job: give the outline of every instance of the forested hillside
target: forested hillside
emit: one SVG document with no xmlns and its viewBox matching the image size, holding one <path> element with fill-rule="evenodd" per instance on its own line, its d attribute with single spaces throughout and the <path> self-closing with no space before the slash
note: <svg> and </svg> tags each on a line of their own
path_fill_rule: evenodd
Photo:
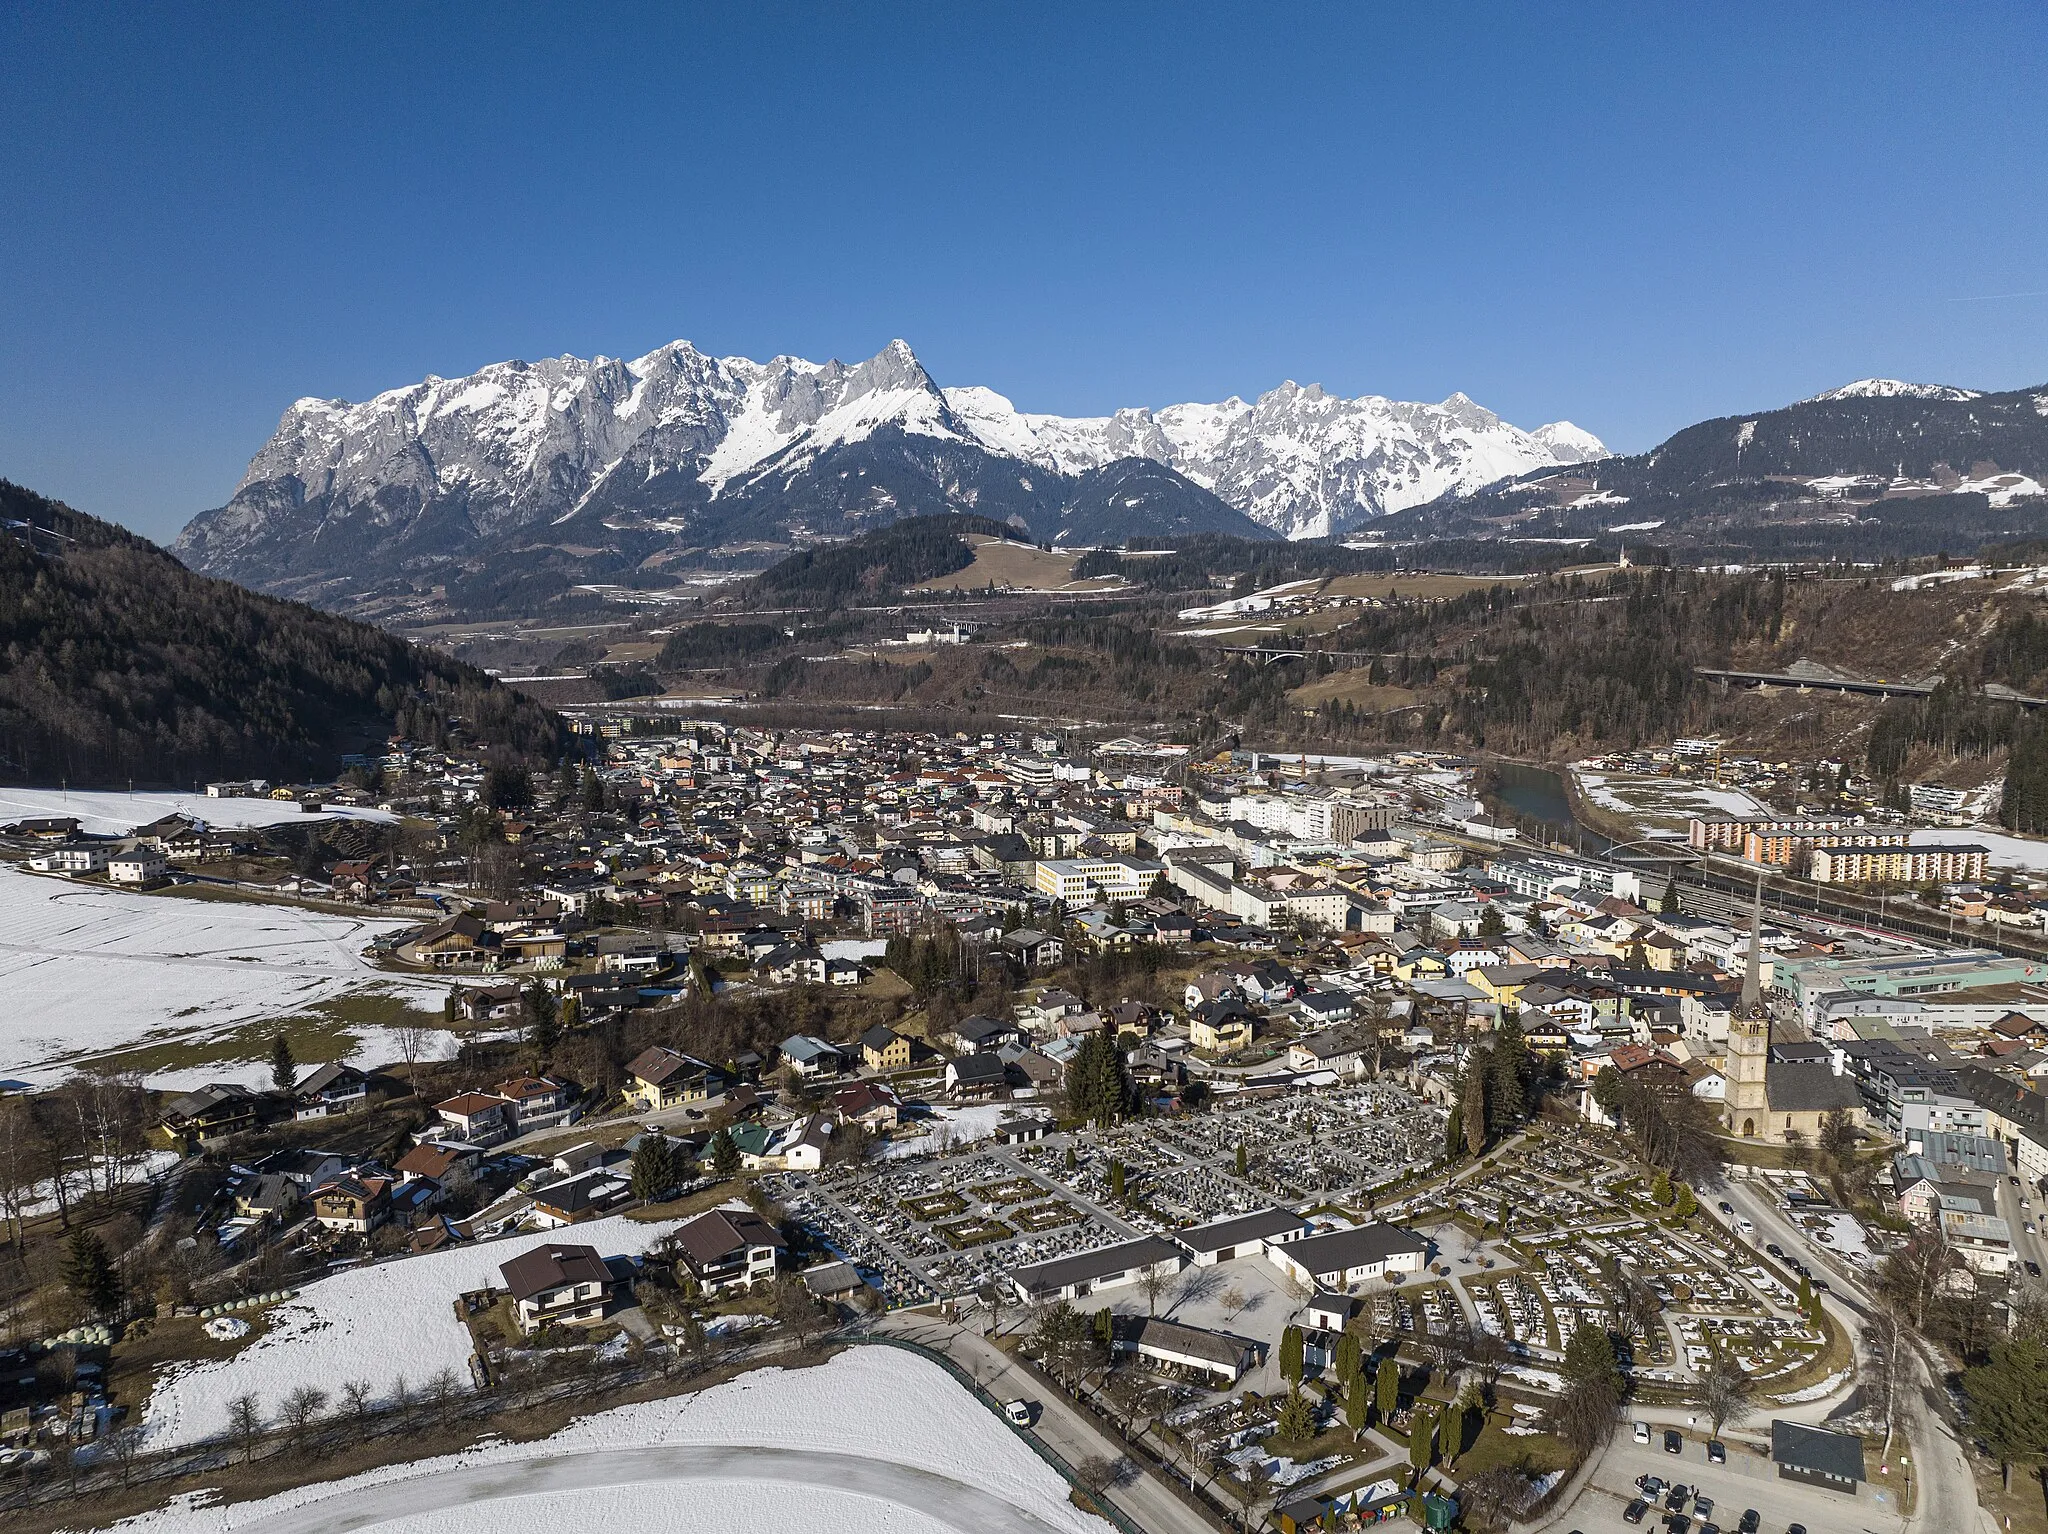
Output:
<svg viewBox="0 0 2048 1534">
<path fill-rule="evenodd" d="M 330 777 L 341 753 L 380 743 L 396 724 L 430 740 L 457 730 L 468 740 L 535 763 L 553 759 L 563 743 L 557 718 L 474 669 L 370 627 L 193 573 L 146 540 L 5 481 L 0 483 L 0 776 L 22 782 L 186 784 L 214 776 Z"/>
<path fill-rule="evenodd" d="M 1396 514 L 1378 525 L 1389 539 L 1584 537 L 1661 545 L 1692 564 L 1730 561 L 1863 562 L 1973 551 L 1985 545 L 2048 534 L 2048 389 L 2036 388 L 1958 398 L 1823 397 L 1772 410 L 1702 422 L 1678 432 L 1650 452 L 1533 474 Z"/>
<path fill-rule="evenodd" d="M 964 536 L 973 533 L 1015 538 L 1015 528 L 977 516 L 916 517 L 889 524 L 841 544 L 802 551 L 780 561 L 750 583 L 750 597 L 815 608 L 840 605 L 857 597 L 876 598 L 966 567 L 974 558 Z"/>
</svg>

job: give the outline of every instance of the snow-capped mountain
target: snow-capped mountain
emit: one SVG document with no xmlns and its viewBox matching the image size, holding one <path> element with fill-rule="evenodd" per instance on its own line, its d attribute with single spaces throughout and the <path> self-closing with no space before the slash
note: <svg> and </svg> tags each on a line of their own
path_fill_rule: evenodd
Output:
<svg viewBox="0 0 2048 1534">
<path fill-rule="evenodd" d="M 1436 405 L 1365 396 L 1351 400 L 1288 382 L 1248 403 L 1234 396 L 1220 403 L 1125 409 L 1106 417 L 1072 418 L 1019 412 L 1003 395 L 979 386 L 944 391 L 957 420 L 992 449 L 1071 473 L 1135 455 L 1169 465 L 1263 524 L 1294 538 L 1327 536 L 1349 530 L 1374 516 L 1464 492 L 1539 468 L 1606 457 L 1600 440 L 1565 421 L 1522 432 L 1459 393 Z"/>
<path fill-rule="evenodd" d="M 293 403 L 225 506 L 194 518 L 175 548 L 195 566 L 275 589 L 361 588 L 365 581 L 551 549 L 603 552 L 617 571 L 673 557 L 679 549 L 843 536 L 879 521 L 952 509 L 1007 519 L 1048 540 L 1107 541 L 1150 532 L 1215 531 L 1308 538 L 1342 532 L 1372 517 L 1539 468 L 1605 456 L 1598 439 L 1564 422 L 1524 433 L 1458 394 L 1438 405 L 1337 397 L 1290 383 L 1250 401 L 1175 405 L 1082 419 L 1026 414 L 989 388 L 940 389 L 901 340 L 861 363 L 709 356 L 680 340 L 633 359 L 568 357 L 496 363 L 462 379 L 429 378 L 358 403 L 308 398 Z M 1127 459 L 1149 460 L 1164 472 L 1119 477 L 1131 492 L 1072 519 L 1082 477 Z"/>
<path fill-rule="evenodd" d="M 1981 392 L 1948 386 L 1915 383 L 1883 378 L 1864 378 L 1797 402 L 1803 404 L 1873 398 L 1907 398 L 1958 402 L 1982 397 Z"/>
</svg>

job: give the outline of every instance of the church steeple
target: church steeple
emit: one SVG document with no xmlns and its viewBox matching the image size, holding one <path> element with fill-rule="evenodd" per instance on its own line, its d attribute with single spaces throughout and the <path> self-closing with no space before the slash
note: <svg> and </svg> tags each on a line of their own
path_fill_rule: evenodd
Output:
<svg viewBox="0 0 2048 1534">
<path fill-rule="evenodd" d="M 1746 963 L 1740 999 L 1744 1016 L 1751 1015 L 1757 1007 L 1760 999 L 1760 934 L 1763 897 L 1763 878 L 1759 873 L 1751 920 Z"/>
<path fill-rule="evenodd" d="M 1727 1067 L 1726 1123 L 1731 1131 L 1749 1138 L 1768 1126 L 1768 1094 L 1770 1014 L 1760 995 L 1762 880 L 1759 876 L 1751 923 L 1746 966 L 1739 1005 L 1730 1018 Z"/>
</svg>

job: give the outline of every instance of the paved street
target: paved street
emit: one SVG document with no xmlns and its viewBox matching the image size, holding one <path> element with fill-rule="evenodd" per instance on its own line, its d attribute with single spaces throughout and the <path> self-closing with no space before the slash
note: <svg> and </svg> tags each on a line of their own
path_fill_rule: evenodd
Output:
<svg viewBox="0 0 2048 1534">
<path fill-rule="evenodd" d="M 1037 1402 L 1041 1411 L 1030 1432 L 1073 1466 L 1095 1456 L 1114 1458 L 1121 1452 L 1082 1411 L 1017 1368 L 1002 1351 L 973 1331 L 907 1312 L 884 1318 L 875 1330 L 921 1343 L 952 1357 L 998 1400 L 1022 1398 Z M 1134 1465 L 1128 1477 L 1108 1494 L 1117 1507 L 1150 1534 L 1214 1534 L 1214 1528 L 1152 1474 Z"/>
</svg>

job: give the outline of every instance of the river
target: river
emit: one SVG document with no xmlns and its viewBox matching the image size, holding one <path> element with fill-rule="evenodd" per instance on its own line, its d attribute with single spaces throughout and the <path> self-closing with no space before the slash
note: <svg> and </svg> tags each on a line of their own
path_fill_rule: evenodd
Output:
<svg viewBox="0 0 2048 1534">
<path fill-rule="evenodd" d="M 1549 768 L 1501 760 L 1491 764 L 1492 783 L 1491 796 L 1520 815 L 1541 824 L 1551 839 L 1596 855 L 1612 843 L 1608 837 L 1576 821 L 1562 776 Z"/>
</svg>

